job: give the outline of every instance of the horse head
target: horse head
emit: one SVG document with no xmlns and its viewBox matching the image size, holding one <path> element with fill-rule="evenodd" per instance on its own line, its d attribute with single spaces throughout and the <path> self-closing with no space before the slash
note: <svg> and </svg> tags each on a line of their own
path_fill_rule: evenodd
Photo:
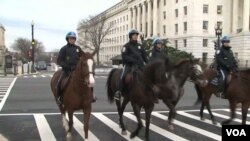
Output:
<svg viewBox="0 0 250 141">
<path fill-rule="evenodd" d="M 83 84 L 88 86 L 89 87 L 93 87 L 94 83 L 95 85 L 95 80 L 93 74 L 94 76 L 95 64 L 94 60 L 93 58 L 95 54 L 95 52 L 91 53 L 85 52 L 86 53 L 82 53 L 79 61 L 76 68 L 77 74 L 80 81 L 84 83 Z"/>
</svg>

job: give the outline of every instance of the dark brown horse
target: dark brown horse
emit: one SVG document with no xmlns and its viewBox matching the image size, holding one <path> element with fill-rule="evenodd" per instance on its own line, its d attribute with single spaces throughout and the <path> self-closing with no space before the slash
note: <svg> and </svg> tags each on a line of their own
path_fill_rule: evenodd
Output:
<svg viewBox="0 0 250 141">
<path fill-rule="evenodd" d="M 182 60 L 174 66 L 174 67 L 172 71 L 173 74 L 177 85 L 174 86 L 178 86 L 175 88 L 170 86 L 171 90 L 168 89 L 168 87 L 162 87 L 160 93 L 159 97 L 167 106 L 170 110 L 168 118 L 168 125 L 171 130 L 173 130 L 174 126 L 173 128 L 172 120 L 175 116 L 176 114 L 175 107 L 181 97 L 183 96 L 184 92 L 184 88 L 183 88 L 185 83 L 188 79 L 194 83 L 202 86 L 207 84 L 206 83 L 203 73 L 203 72 L 200 65 L 199 64 L 199 59 L 194 59 L 196 60 L 190 59 L 185 59 L 187 60 Z M 167 93 L 171 93 L 172 90 L 177 90 L 175 89 L 179 90 L 180 93 L 177 102 L 176 100 L 172 101 L 172 99 L 168 97 Z"/>
<path fill-rule="evenodd" d="M 250 79 L 250 70 L 242 70 L 244 71 L 240 71 L 237 73 L 229 75 L 225 92 L 225 96 L 229 101 L 229 106 L 231 111 L 231 115 L 230 119 L 227 120 L 222 122 L 222 124 L 227 124 L 231 122 L 234 117 L 235 119 L 235 113 L 236 105 L 239 103 L 243 104 L 242 105 L 242 124 L 246 124 L 246 118 L 249 106 L 250 106 L 250 83 L 249 85 Z M 210 83 L 213 78 L 217 75 L 216 71 L 209 68 L 204 71 L 204 74 L 209 83 L 204 87 L 200 86 L 201 85 L 196 85 L 196 89 L 197 93 L 199 96 L 198 97 L 201 102 L 200 116 L 203 121 L 203 112 L 205 105 L 209 112 L 211 119 L 214 124 L 216 124 L 216 122 L 212 113 L 211 110 L 209 102 L 211 95 L 216 93 L 218 91 L 217 90 L 216 86 L 215 86 Z"/>
<path fill-rule="evenodd" d="M 93 94 L 91 88 L 95 82 L 93 75 L 94 67 L 94 62 L 93 58 L 94 54 L 87 53 L 83 53 L 80 58 L 80 59 L 77 64 L 75 71 L 73 71 L 68 79 L 67 85 L 64 87 L 63 92 L 63 98 L 62 103 L 59 107 L 62 117 L 63 125 L 66 131 L 67 135 L 67 140 L 72 140 L 71 133 L 71 131 L 73 123 L 73 114 L 75 110 L 83 110 L 84 116 L 84 124 L 85 140 L 89 139 L 88 138 L 89 120 L 91 112 L 91 108 L 92 96 Z M 51 89 L 55 97 L 56 93 L 56 87 L 59 77 L 62 72 L 60 71 L 56 71 L 51 80 Z M 67 121 L 65 113 L 67 112 L 68 114 L 69 121 Z M 64 80 L 62 84 L 65 84 Z"/>
<path fill-rule="evenodd" d="M 123 122 L 123 113 L 126 106 L 129 101 L 130 101 L 133 108 L 133 110 L 138 122 L 137 129 L 129 136 L 132 138 L 138 135 L 139 132 L 142 127 L 142 123 L 140 115 L 140 113 L 142 106 L 145 110 L 146 120 L 146 129 L 145 136 L 146 140 L 149 140 L 149 129 L 151 113 L 153 109 L 154 105 L 154 96 L 153 92 L 146 82 L 146 78 L 150 76 L 144 74 L 146 70 L 151 69 L 157 69 L 161 71 L 157 71 L 159 76 L 157 82 L 162 85 L 167 85 L 171 83 L 173 85 L 176 83 L 172 81 L 173 79 L 172 75 L 166 75 L 167 71 L 168 70 L 169 70 L 166 59 L 161 61 L 159 61 L 152 63 L 158 65 L 155 68 L 152 64 L 146 67 L 143 71 L 137 71 L 133 72 L 133 80 L 128 83 L 126 83 L 126 88 L 128 88 L 124 91 L 123 91 L 122 95 L 124 98 L 122 103 L 121 105 L 121 100 L 116 100 L 117 109 L 119 114 L 119 117 L 120 125 L 122 129 L 122 134 L 127 134 L 126 129 Z M 121 70 L 119 69 L 113 69 L 110 73 L 106 84 L 107 88 L 108 99 L 112 102 L 114 101 L 114 96 L 115 92 L 117 89 L 117 82 L 118 82 L 120 78 Z M 179 90 L 173 92 L 173 96 L 172 98 L 178 99 Z M 137 75 L 134 74 L 137 73 Z"/>
</svg>

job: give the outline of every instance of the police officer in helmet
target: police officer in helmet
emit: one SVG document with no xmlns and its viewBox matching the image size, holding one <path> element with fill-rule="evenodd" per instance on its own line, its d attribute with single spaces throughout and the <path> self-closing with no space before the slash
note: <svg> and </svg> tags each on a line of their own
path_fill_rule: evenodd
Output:
<svg viewBox="0 0 250 141">
<path fill-rule="evenodd" d="M 149 61 L 152 62 L 156 61 L 156 60 L 165 58 L 166 56 L 164 55 L 162 41 L 159 37 L 155 37 L 152 43 L 153 47 L 153 48 L 150 54 L 150 58 Z"/>
<path fill-rule="evenodd" d="M 147 55 L 143 47 L 138 43 L 138 39 L 139 33 L 136 29 L 131 29 L 128 34 L 129 38 L 129 42 L 125 44 L 122 48 L 122 59 L 124 67 L 121 75 L 118 87 L 118 89 L 115 94 L 115 99 L 119 99 L 122 91 L 123 89 L 123 77 L 134 68 L 141 69 L 144 65 L 144 64 L 148 63 Z"/>
<path fill-rule="evenodd" d="M 80 47 L 75 44 L 76 40 L 76 33 L 72 32 L 70 32 L 66 34 L 66 38 L 67 44 L 60 49 L 59 54 L 57 60 L 57 64 L 61 66 L 62 68 L 62 72 L 60 76 L 57 84 L 56 101 L 58 105 L 60 105 L 62 101 L 62 95 L 61 84 L 62 80 L 68 76 L 72 71 L 74 71 L 77 64 L 82 54 L 84 54 L 84 53 Z M 93 92 L 93 87 L 92 90 Z"/>
<path fill-rule="evenodd" d="M 221 96 L 218 94 L 216 95 L 223 98 L 224 96 L 224 91 L 226 84 L 226 79 L 229 74 L 229 73 L 236 72 L 238 68 L 236 59 L 234 57 L 232 49 L 231 51 L 230 41 L 230 37 L 228 36 L 224 36 L 221 41 L 222 42 L 222 46 L 220 50 L 217 51 L 216 56 L 216 61 L 218 65 L 218 68 L 221 74 L 221 86 L 223 90 L 222 91 Z"/>
</svg>

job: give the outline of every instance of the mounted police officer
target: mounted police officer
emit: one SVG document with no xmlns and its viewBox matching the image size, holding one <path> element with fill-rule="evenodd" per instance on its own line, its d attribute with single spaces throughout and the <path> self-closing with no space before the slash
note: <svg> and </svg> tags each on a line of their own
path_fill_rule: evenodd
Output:
<svg viewBox="0 0 250 141">
<path fill-rule="evenodd" d="M 166 56 L 164 55 L 162 42 L 160 38 L 156 37 L 156 39 L 155 37 L 152 43 L 153 47 L 153 48 L 150 54 L 150 58 L 149 61 L 152 62 L 156 61 L 156 60 L 165 58 Z"/>
<path fill-rule="evenodd" d="M 59 78 L 57 85 L 57 91 L 56 100 L 58 104 L 61 104 L 61 99 L 62 101 L 61 94 L 62 94 L 61 87 L 62 80 L 68 76 L 69 76 L 70 73 L 75 70 L 77 64 L 79 60 L 81 55 L 84 53 L 80 47 L 76 45 L 75 46 L 76 38 L 76 34 L 73 32 L 69 32 L 68 34 L 67 32 L 66 38 L 67 44 L 60 49 L 59 54 L 57 60 L 57 64 L 61 66 L 62 68 L 62 72 Z M 93 88 L 92 89 L 93 91 Z"/>
<path fill-rule="evenodd" d="M 122 91 L 123 89 L 123 77 L 126 76 L 127 73 L 132 71 L 136 69 L 142 69 L 145 63 L 148 63 L 148 61 L 146 53 L 143 47 L 138 43 L 138 39 L 139 33 L 136 29 L 133 29 L 129 31 L 129 42 L 125 44 L 122 48 L 122 59 L 124 67 L 121 75 L 118 87 L 118 89 L 115 94 L 115 99 L 119 99 Z"/>
<path fill-rule="evenodd" d="M 237 63 L 234 57 L 233 52 L 231 49 L 230 42 L 230 37 L 228 36 L 224 36 L 221 41 L 222 42 L 222 46 L 221 49 L 216 52 L 216 61 L 218 65 L 218 69 L 219 69 L 221 75 L 220 79 L 221 87 L 222 91 L 221 96 L 217 94 L 217 96 L 224 97 L 224 92 L 226 84 L 226 79 L 229 74 L 229 73 L 236 72 L 238 68 Z"/>
</svg>

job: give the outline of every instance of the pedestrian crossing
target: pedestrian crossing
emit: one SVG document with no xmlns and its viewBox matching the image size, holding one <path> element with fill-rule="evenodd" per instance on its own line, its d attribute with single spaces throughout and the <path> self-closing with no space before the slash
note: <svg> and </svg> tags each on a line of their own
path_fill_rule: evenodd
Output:
<svg viewBox="0 0 250 141">
<path fill-rule="evenodd" d="M 0 112 L 2 108 L 10 92 L 10 91 L 12 88 L 16 80 L 16 78 L 10 77 L 4 77 L 0 78 Z"/>
<path fill-rule="evenodd" d="M 220 123 L 224 120 L 229 118 L 230 112 L 228 109 L 214 109 L 213 111 L 215 118 L 219 123 L 215 125 L 211 123 L 207 110 L 204 113 L 205 120 L 200 120 L 199 114 L 199 110 L 182 110 L 177 112 L 176 118 L 173 122 L 174 128 L 173 130 L 168 129 L 167 123 L 168 111 L 152 112 L 150 128 L 150 139 L 153 141 L 158 140 L 156 141 L 176 140 L 180 141 L 197 140 L 210 141 L 221 140 L 221 127 Z M 4 136 L 10 140 L 26 140 L 57 141 L 57 140 L 64 141 L 66 136 L 65 131 L 62 125 L 62 116 L 58 113 L 22 113 L 18 114 L 0 114 L 0 130 Z M 122 141 L 131 140 L 130 135 L 136 127 L 137 120 L 133 113 L 129 112 L 124 112 L 124 120 L 127 130 L 127 135 L 121 135 L 121 129 L 119 126 L 119 118 L 116 112 L 92 112 L 89 125 L 90 128 L 89 133 L 89 140 L 94 141 Z M 73 140 L 79 141 L 84 139 L 83 124 L 83 113 L 75 113 L 73 119 L 74 119 L 74 123 L 72 131 Z M 140 141 L 144 140 L 145 127 L 143 127 L 139 135 L 132 140 L 134 141 Z M 238 114 L 232 124 L 241 124 L 241 116 L 239 110 L 235 113 Z M 143 112 L 142 115 L 143 124 L 145 125 L 145 115 Z M 247 124 L 250 124 L 249 116 L 250 117 L 248 113 L 248 119 Z"/>
<path fill-rule="evenodd" d="M 39 74 L 35 75 L 28 75 L 20 76 L 20 78 L 52 78 L 53 74 Z M 95 76 L 95 78 L 101 78 L 105 79 L 108 77 L 106 76 Z"/>
</svg>

